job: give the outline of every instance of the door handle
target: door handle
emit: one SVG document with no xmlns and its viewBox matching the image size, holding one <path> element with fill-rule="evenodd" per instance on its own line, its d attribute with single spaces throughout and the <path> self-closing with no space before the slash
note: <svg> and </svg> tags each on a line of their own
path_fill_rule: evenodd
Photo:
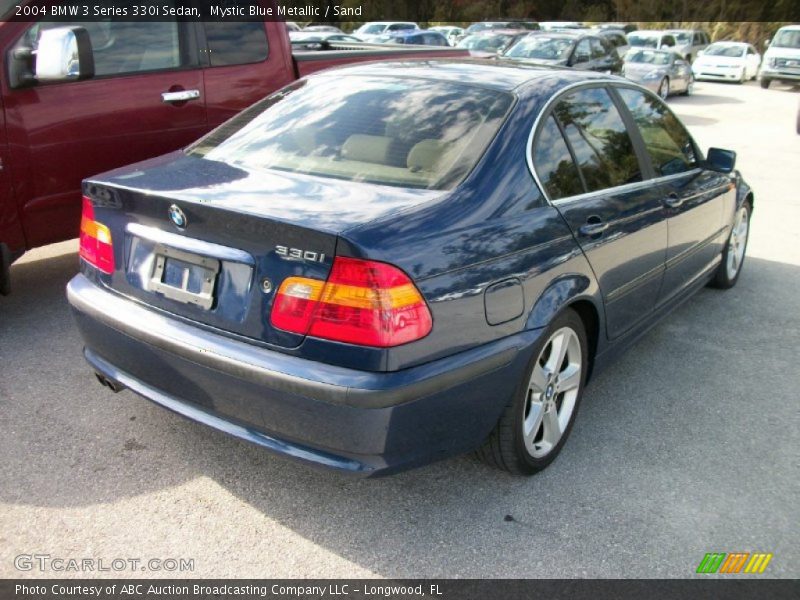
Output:
<svg viewBox="0 0 800 600">
<path fill-rule="evenodd" d="M 579 231 L 582 235 L 586 236 L 591 237 L 597 236 L 603 233 L 610 225 L 606 222 L 589 222 L 580 227 Z"/>
<path fill-rule="evenodd" d="M 669 208 L 676 208 L 680 207 L 683 203 L 683 199 L 678 196 L 678 194 L 673 192 L 668 195 L 664 200 L 664 205 Z"/>
<path fill-rule="evenodd" d="M 181 91 L 165 92 L 161 94 L 162 102 L 167 103 L 171 103 L 184 102 L 199 99 L 200 97 L 200 90 L 179 90 Z"/>
</svg>

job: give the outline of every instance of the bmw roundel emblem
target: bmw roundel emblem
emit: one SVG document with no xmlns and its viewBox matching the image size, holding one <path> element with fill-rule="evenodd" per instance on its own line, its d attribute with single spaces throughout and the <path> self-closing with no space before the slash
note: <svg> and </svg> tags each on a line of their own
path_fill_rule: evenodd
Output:
<svg viewBox="0 0 800 600">
<path fill-rule="evenodd" d="M 184 213 L 177 205 L 173 204 L 169 208 L 168 214 L 170 219 L 176 227 L 182 229 L 186 227 L 187 223 L 187 219 Z"/>
</svg>

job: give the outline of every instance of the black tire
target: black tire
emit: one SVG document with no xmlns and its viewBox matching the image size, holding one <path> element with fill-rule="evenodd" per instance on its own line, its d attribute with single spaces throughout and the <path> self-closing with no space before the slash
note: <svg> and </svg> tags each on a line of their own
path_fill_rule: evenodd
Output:
<svg viewBox="0 0 800 600">
<path fill-rule="evenodd" d="M 670 82 L 668 77 L 666 77 L 659 82 L 658 95 L 662 100 L 666 100 L 669 96 L 671 91 L 670 88 Z M 662 91 L 666 84 L 666 94 L 662 96 Z"/>
<path fill-rule="evenodd" d="M 8 295 L 11 291 L 10 272 L 11 258 L 11 254 L 6 244 L 0 242 L 0 295 Z"/>
<path fill-rule="evenodd" d="M 549 325 L 534 348 L 529 364 L 513 398 L 506 408 L 495 428 L 476 452 L 478 458 L 491 466 L 507 471 L 515 475 L 532 475 L 546 468 L 559 454 L 571 431 L 579 408 L 585 385 L 589 361 L 587 338 L 584 323 L 578 314 L 572 309 L 566 309 Z M 550 337 L 563 328 L 569 328 L 575 333 L 580 347 L 581 363 L 580 381 L 573 407 L 569 420 L 558 441 L 544 457 L 534 457 L 526 447 L 523 434 L 523 425 L 529 400 L 529 382 L 534 368 L 549 344 Z M 554 402 L 558 402 L 556 393 Z"/>
<path fill-rule="evenodd" d="M 710 282 L 710 286 L 719 289 L 729 289 L 736 285 L 746 259 L 746 250 L 749 237 L 750 218 L 752 214 L 752 205 L 749 200 L 744 202 L 742 208 L 746 209 L 747 213 L 747 231 L 748 235 L 745 239 L 743 253 L 734 276 L 731 276 L 727 267 L 731 248 L 730 241 L 734 233 L 733 228 L 730 234 L 722 254 L 722 260 Z"/>
<path fill-rule="evenodd" d="M 764 89 L 768 89 L 770 85 L 772 80 L 770 79 L 764 78 L 762 77 L 760 81 L 760 87 Z"/>
</svg>

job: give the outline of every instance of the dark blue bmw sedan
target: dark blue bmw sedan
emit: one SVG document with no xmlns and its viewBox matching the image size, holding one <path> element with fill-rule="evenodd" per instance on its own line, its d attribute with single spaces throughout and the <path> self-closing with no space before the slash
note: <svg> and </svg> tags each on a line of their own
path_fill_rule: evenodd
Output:
<svg viewBox="0 0 800 600">
<path fill-rule="evenodd" d="M 754 194 L 734 169 L 735 153 L 716 148 L 703 153 L 682 124 L 658 96 L 624 79 L 564 69 L 465 60 L 363 65 L 324 72 L 299 81 L 256 104 L 184 150 L 86 180 L 80 244 L 81 270 L 67 288 L 85 344 L 85 356 L 103 384 L 116 391 L 126 388 L 181 415 L 301 461 L 365 476 L 389 473 L 472 450 L 493 465 L 526 475 L 545 468 L 561 450 L 571 429 L 587 382 L 661 317 L 705 284 L 727 289 L 737 282 L 744 258 Z"/>
</svg>

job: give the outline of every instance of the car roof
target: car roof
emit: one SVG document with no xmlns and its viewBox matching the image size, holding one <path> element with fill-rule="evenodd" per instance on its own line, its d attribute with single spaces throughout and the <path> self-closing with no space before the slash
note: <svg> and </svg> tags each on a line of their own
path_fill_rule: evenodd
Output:
<svg viewBox="0 0 800 600">
<path fill-rule="evenodd" d="M 495 59 L 463 58 L 441 58 L 422 61 L 391 61 L 355 64 L 322 71 L 309 76 L 318 77 L 347 75 L 418 79 L 442 82 L 449 82 L 510 92 L 524 86 L 547 80 L 549 84 L 569 84 L 598 79 L 606 80 L 610 77 L 604 74 L 567 68 L 528 64 L 514 61 L 499 61 Z"/>
<path fill-rule="evenodd" d="M 628 35 L 634 35 L 636 34 L 649 36 L 653 36 L 672 35 L 672 32 L 668 31 L 658 30 L 636 30 L 629 33 Z"/>
</svg>

